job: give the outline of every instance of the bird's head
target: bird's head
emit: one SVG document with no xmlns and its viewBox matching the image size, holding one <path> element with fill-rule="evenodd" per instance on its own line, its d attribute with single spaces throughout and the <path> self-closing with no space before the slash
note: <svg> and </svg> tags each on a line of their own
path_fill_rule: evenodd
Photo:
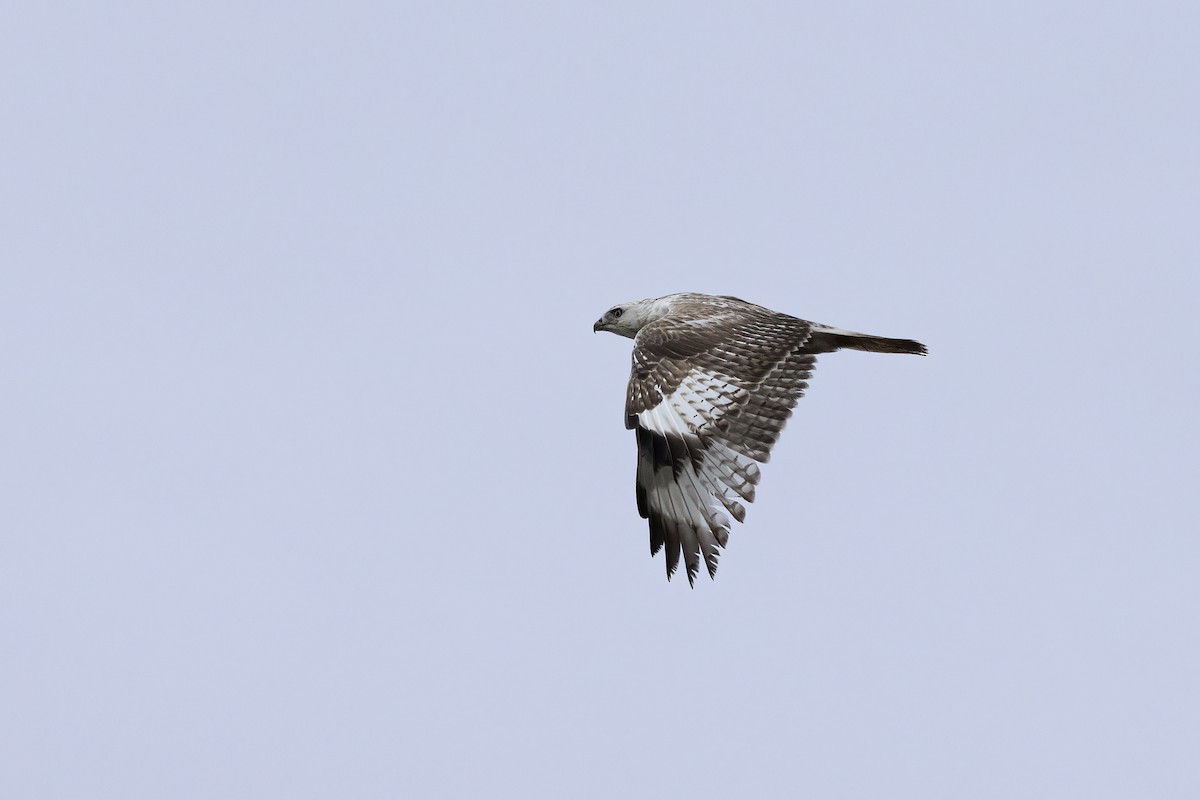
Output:
<svg viewBox="0 0 1200 800">
<path fill-rule="evenodd" d="M 609 309 L 593 326 L 594 332 L 606 331 L 630 338 L 634 338 L 642 327 L 664 316 L 668 309 L 663 306 L 661 300 L 647 299 L 616 305 Z"/>
</svg>

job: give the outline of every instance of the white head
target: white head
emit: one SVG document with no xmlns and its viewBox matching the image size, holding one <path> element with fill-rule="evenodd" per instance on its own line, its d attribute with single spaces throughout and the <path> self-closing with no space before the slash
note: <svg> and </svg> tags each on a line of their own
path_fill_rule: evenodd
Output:
<svg viewBox="0 0 1200 800">
<path fill-rule="evenodd" d="M 607 331 L 633 339 L 642 327 L 665 316 L 669 310 L 669 304 L 665 302 L 666 298 L 646 299 L 616 305 L 607 311 L 594 325 L 594 331 Z"/>
</svg>

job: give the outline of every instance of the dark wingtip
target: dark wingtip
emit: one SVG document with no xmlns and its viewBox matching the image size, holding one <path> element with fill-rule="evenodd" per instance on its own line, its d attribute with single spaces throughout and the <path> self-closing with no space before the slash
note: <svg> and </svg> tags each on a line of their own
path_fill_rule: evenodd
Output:
<svg viewBox="0 0 1200 800">
<path fill-rule="evenodd" d="M 928 355 L 928 349 L 923 343 L 913 340 L 899 339 L 888 342 L 895 348 L 891 352 L 924 356 Z"/>
</svg>

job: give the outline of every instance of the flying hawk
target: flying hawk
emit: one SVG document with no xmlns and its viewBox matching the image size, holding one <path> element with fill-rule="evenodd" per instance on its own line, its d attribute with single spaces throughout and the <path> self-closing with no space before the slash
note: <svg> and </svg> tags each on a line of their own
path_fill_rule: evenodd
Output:
<svg viewBox="0 0 1200 800">
<path fill-rule="evenodd" d="M 680 293 L 613 306 L 594 325 L 594 331 L 609 331 L 635 340 L 625 410 L 626 427 L 636 431 L 638 450 L 636 493 L 639 514 L 649 521 L 651 555 L 664 548 L 668 580 L 678 567 L 681 548 L 690 585 L 694 583 L 702 555 L 710 577 L 715 577 L 720 551 L 726 545 L 731 525 L 722 509 L 743 523 L 746 503 L 753 501 L 760 470 L 814 370 L 816 355 L 846 348 L 872 352 L 926 355 L 926 346 L 913 340 L 886 338 L 848 331 L 778 313 L 735 297 Z"/>
</svg>

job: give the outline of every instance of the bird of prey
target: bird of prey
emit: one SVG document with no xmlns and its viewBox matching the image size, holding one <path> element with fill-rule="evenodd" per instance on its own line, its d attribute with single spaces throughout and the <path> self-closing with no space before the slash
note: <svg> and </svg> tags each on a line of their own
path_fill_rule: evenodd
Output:
<svg viewBox="0 0 1200 800">
<path fill-rule="evenodd" d="M 635 340 L 625 407 L 626 428 L 635 430 L 637 443 L 636 497 L 639 514 L 649 522 L 651 555 L 664 548 L 668 580 L 677 571 L 681 550 L 689 583 L 693 585 L 702 557 L 710 577 L 715 577 L 720 551 L 726 546 L 731 526 L 727 513 L 743 523 L 746 503 L 753 501 L 761 470 L 814 369 L 817 355 L 845 348 L 874 352 L 926 355 L 926 347 L 917 341 L 882 337 L 844 330 L 778 313 L 735 297 L 682 293 L 612 306 L 594 325 L 594 331 L 608 331 Z"/>
</svg>

